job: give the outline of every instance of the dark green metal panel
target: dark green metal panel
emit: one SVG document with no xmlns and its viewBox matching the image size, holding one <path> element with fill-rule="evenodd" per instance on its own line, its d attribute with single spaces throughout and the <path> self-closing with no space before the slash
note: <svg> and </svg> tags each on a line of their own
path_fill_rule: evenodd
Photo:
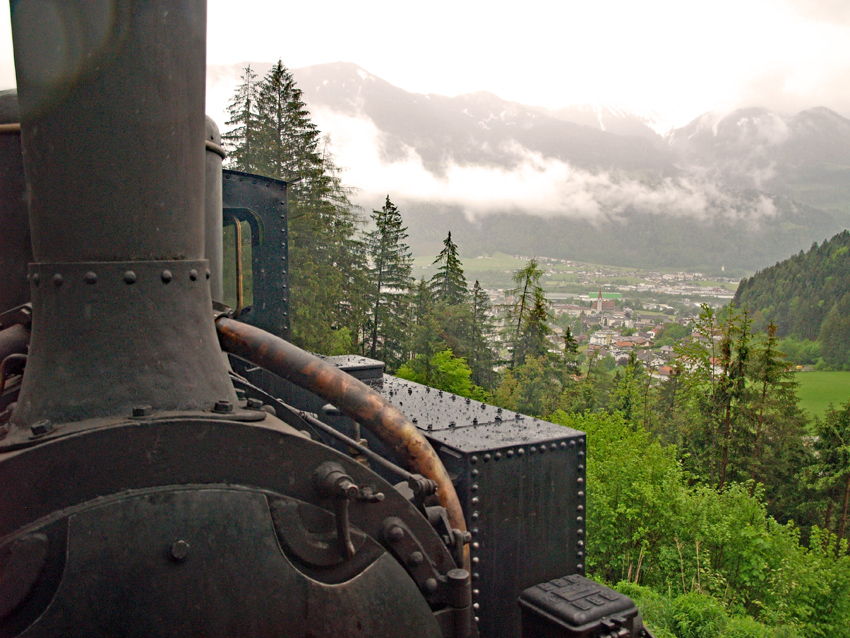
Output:
<svg viewBox="0 0 850 638">
<path fill-rule="evenodd" d="M 252 307 L 237 318 L 242 321 L 285 339 L 290 339 L 287 200 L 287 182 L 242 172 L 224 170 L 222 184 L 224 225 L 233 224 L 236 220 L 250 223 L 252 234 L 253 299 Z"/>
</svg>

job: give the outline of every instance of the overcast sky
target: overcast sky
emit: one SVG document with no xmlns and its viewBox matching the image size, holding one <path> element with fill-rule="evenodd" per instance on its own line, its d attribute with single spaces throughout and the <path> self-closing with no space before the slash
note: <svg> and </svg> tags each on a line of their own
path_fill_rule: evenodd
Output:
<svg viewBox="0 0 850 638">
<path fill-rule="evenodd" d="M 850 115 L 850 0 L 593 0 L 529 0 L 515 5 L 471 0 L 433 0 L 428 3 L 409 3 L 393 0 L 282 2 L 277 0 L 210 0 L 208 16 L 208 63 L 213 64 L 281 60 L 291 68 L 336 61 L 351 61 L 407 91 L 452 95 L 483 90 L 526 104 L 558 107 L 581 102 L 603 102 L 671 114 L 679 124 L 705 111 L 760 104 L 789 113 L 815 105 L 825 105 L 846 116 Z M 0 16 L 0 89 L 14 86 L 7 3 L 1 3 Z"/>
</svg>

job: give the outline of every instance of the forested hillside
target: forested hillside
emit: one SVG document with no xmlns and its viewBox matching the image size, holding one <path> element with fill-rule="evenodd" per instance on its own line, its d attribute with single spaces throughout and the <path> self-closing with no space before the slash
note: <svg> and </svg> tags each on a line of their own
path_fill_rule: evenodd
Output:
<svg viewBox="0 0 850 638">
<path fill-rule="evenodd" d="M 819 342 L 823 359 L 832 366 L 839 368 L 850 366 L 850 233 L 846 230 L 820 245 L 814 244 L 810 249 L 742 280 L 735 296 L 735 304 L 748 310 L 756 330 L 765 329 L 770 322 L 776 324 L 778 336 Z"/>
</svg>

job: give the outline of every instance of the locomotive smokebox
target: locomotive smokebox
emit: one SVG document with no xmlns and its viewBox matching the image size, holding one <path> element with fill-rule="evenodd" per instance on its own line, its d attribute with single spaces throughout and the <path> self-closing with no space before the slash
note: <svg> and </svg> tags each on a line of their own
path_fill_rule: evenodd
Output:
<svg viewBox="0 0 850 638">
<path fill-rule="evenodd" d="M 34 313 L 29 361 L 13 421 L 21 427 L 45 420 L 72 421 L 130 413 L 133 406 L 146 405 L 155 409 L 209 409 L 217 400 L 236 400 L 225 369 L 211 319 L 208 266 L 204 257 L 204 123 L 206 8 L 204 0 L 139 0 L 44 2 L 17 0 L 10 4 L 34 261 L 28 268 Z"/>
</svg>

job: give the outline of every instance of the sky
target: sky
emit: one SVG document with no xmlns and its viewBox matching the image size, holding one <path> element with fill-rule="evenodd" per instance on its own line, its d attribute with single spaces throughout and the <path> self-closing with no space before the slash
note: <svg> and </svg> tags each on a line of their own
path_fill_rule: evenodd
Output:
<svg viewBox="0 0 850 638">
<path fill-rule="evenodd" d="M 820 104 L 850 117 L 850 2 L 846 0 L 586 0 L 528 0 L 516 6 L 475 0 L 433 0 L 427 4 L 380 0 L 317 0 L 283 3 L 278 0 L 244 0 L 237 5 L 230 0 L 210 0 L 208 7 L 208 64 L 232 64 L 244 61 L 272 62 L 280 58 L 290 68 L 340 61 L 352 62 L 407 91 L 451 95 L 486 90 L 513 101 L 554 108 L 587 101 L 619 105 L 644 113 L 654 111 L 681 125 L 705 111 L 759 105 L 789 113 Z M 0 89 L 14 86 L 8 3 L 0 3 Z"/>
<path fill-rule="evenodd" d="M 281 61 L 291 69 L 339 61 L 350 62 L 407 91 L 451 96 L 486 90 L 508 100 L 555 109 L 575 104 L 603 103 L 658 117 L 662 127 L 681 126 L 708 111 L 724 113 L 740 107 L 763 106 L 789 116 L 813 106 L 826 106 L 850 118 L 850 0 L 526 0 L 516 7 L 477 0 L 432 0 L 428 4 L 381 0 L 316 0 L 284 3 L 274 0 L 228 0 L 208 1 L 208 66 Z M 590 219 L 615 219 L 638 204 L 648 210 L 700 217 L 737 214 L 735 205 L 708 183 L 669 183 L 658 189 L 603 174 L 590 175 L 564 163 L 530 154 L 516 170 L 452 165 L 443 179 L 428 172 L 416 154 L 388 164 L 379 151 L 381 134 L 370 120 L 314 110 L 312 117 L 322 131 L 331 134 L 336 163 L 346 169 L 342 179 L 357 190 L 356 200 L 367 209 L 379 206 L 388 192 L 416 200 L 458 205 L 471 220 L 498 210 L 524 208 L 540 215 L 570 215 Z M 14 86 L 8 3 L 0 3 L 0 90 Z M 221 124 L 238 74 L 218 84 L 208 72 L 207 111 Z M 746 214 L 757 220 L 776 214 L 769 200 L 758 200 Z M 46 5 L 57 0 L 30 0 Z"/>
</svg>

